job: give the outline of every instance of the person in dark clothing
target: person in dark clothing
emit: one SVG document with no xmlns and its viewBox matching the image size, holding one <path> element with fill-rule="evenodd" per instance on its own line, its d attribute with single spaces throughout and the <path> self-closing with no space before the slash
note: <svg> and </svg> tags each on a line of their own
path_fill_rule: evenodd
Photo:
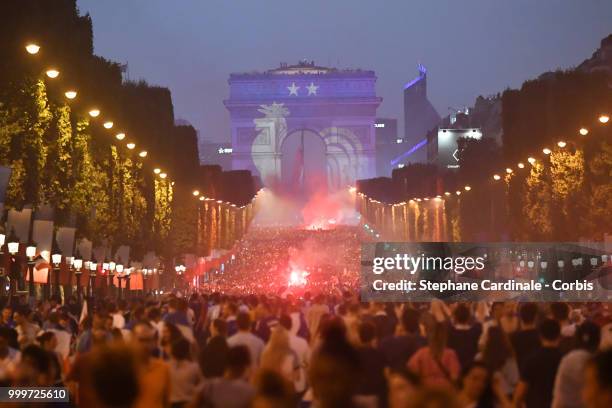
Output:
<svg viewBox="0 0 612 408">
<path fill-rule="evenodd" d="M 523 369 L 520 373 L 520 381 L 516 388 L 514 395 L 514 402 L 515 406 L 520 406 L 524 400 L 526 408 L 533 408 L 550 407 L 552 402 L 552 397 L 555 379 L 558 367 L 563 356 L 562 352 L 558 348 L 560 340 L 560 326 L 557 321 L 550 319 L 545 319 L 539 324 L 538 331 L 540 336 L 541 348 L 535 350 L 533 354 L 526 358 Z"/>
<path fill-rule="evenodd" d="M 419 334 L 419 326 L 420 314 L 417 310 L 410 308 L 405 308 L 401 316 L 400 322 L 394 335 L 383 338 L 380 343 L 379 348 L 385 359 L 385 365 L 393 369 L 400 370 L 404 368 L 407 362 L 418 349 L 426 345 L 428 341 Z"/>
<path fill-rule="evenodd" d="M 527 357 L 540 347 L 540 339 L 536 325 L 536 320 L 538 312 L 538 306 L 534 303 L 526 303 L 521 306 L 519 312 L 520 322 L 521 326 L 519 330 L 511 334 L 511 341 L 515 354 L 519 368 L 519 371 L 523 371 L 525 361 Z"/>
<path fill-rule="evenodd" d="M 215 319 L 211 325 L 211 334 L 212 336 L 200 352 L 199 362 L 202 373 L 205 378 L 210 378 L 221 377 L 226 369 L 229 347 L 226 340 L 227 332 L 227 325 L 224 319 Z"/>
<path fill-rule="evenodd" d="M 376 396 L 381 403 L 386 394 L 386 382 L 384 374 L 384 358 L 381 352 L 375 348 L 376 338 L 376 326 L 369 322 L 363 322 L 358 326 L 358 331 L 360 343 L 358 350 L 360 365 L 363 369 L 357 383 L 356 395 L 365 396 Z"/>
<path fill-rule="evenodd" d="M 470 308 L 465 304 L 459 303 L 453 312 L 453 322 L 450 327 L 448 334 L 448 347 L 455 351 L 459 360 L 461 367 L 467 367 L 472 364 L 478 351 L 478 342 L 482 332 L 482 326 L 478 323 L 473 323 Z"/>
<path fill-rule="evenodd" d="M 376 338 L 381 339 L 390 336 L 394 334 L 395 328 L 396 318 L 390 316 L 387 309 L 384 304 L 380 303 L 374 303 L 373 308 L 374 313 L 371 318 L 376 327 Z"/>
</svg>

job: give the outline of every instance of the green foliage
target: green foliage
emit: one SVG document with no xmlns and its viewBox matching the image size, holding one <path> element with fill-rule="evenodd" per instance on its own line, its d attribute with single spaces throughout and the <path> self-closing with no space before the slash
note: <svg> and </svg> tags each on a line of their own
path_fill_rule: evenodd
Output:
<svg viewBox="0 0 612 408">
<path fill-rule="evenodd" d="M 47 146 L 47 156 L 42 178 L 44 181 L 41 187 L 42 191 L 43 201 L 53 206 L 56 211 L 56 216 L 60 217 L 59 221 L 65 221 L 67 213 L 70 209 L 72 192 L 71 177 L 72 173 L 71 158 L 72 128 L 69 106 L 66 105 L 52 106 L 52 117 L 45 136 L 45 142 Z"/>
</svg>

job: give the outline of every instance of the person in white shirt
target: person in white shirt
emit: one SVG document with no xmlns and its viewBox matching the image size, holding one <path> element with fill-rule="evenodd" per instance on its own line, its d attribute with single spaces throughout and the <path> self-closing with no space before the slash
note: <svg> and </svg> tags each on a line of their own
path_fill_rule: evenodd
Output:
<svg viewBox="0 0 612 408">
<path fill-rule="evenodd" d="M 227 342 L 230 347 L 241 345 L 243 345 L 247 347 L 249 351 L 251 359 L 251 365 L 256 368 L 259 364 L 261 353 L 264 347 L 264 342 L 258 337 L 251 333 L 251 319 L 248 313 L 240 312 L 237 316 L 236 321 L 238 329 L 238 332 L 232 336 L 228 338 Z"/>
<path fill-rule="evenodd" d="M 306 375 L 310 360 L 311 352 L 307 341 L 303 338 L 298 336 L 292 332 L 293 319 L 287 315 L 282 315 L 279 321 L 281 326 L 282 326 L 287 330 L 289 339 L 289 346 L 297 358 L 299 366 L 297 376 L 294 381 L 294 388 L 296 393 L 300 394 L 306 391 L 307 387 L 307 375 Z"/>
<path fill-rule="evenodd" d="M 596 351 L 600 341 L 600 328 L 594 323 L 587 321 L 577 327 L 575 335 L 576 341 L 576 348 L 564 356 L 560 363 L 556 373 L 555 382 L 553 390 L 553 397 L 552 408 L 579 408 L 584 406 L 581 396 L 582 391 L 584 387 L 585 375 L 585 369 L 589 360 Z"/>
<path fill-rule="evenodd" d="M 118 310 L 116 306 L 112 303 L 109 307 L 109 311 L 111 315 L 112 321 L 112 327 L 122 330 L 125 326 L 125 318 L 121 310 Z"/>
</svg>

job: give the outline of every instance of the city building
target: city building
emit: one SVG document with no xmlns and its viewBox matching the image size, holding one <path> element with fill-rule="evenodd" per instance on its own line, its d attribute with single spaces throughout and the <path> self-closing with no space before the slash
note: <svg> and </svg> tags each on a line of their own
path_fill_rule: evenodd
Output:
<svg viewBox="0 0 612 408">
<path fill-rule="evenodd" d="M 239 169 L 251 170 L 266 185 L 281 184 L 296 190 L 309 191 L 324 188 L 335 189 L 354 184 L 356 180 L 373 177 L 376 173 L 375 127 L 376 110 L 382 100 L 375 92 L 376 77 L 373 71 L 354 69 L 341 69 L 318 66 L 313 62 L 301 61 L 295 65 L 282 64 L 277 68 L 262 72 L 234 73 L 229 76 L 230 96 L 224 103 L 230 114 L 232 143 L 232 166 L 234 170 Z"/>
<path fill-rule="evenodd" d="M 455 170 L 459 168 L 459 156 L 457 140 L 462 137 L 469 138 L 481 139 L 483 135 L 481 128 L 438 128 L 429 133 L 434 137 L 429 137 L 427 148 L 428 162 L 436 164 L 439 169 Z"/>
<path fill-rule="evenodd" d="M 232 161 L 231 157 L 232 153 L 232 146 L 230 142 L 225 143 L 210 141 L 199 139 L 199 144 L 198 148 L 199 154 L 200 164 L 207 165 L 217 165 L 221 166 L 223 170 L 232 170 Z"/>
<path fill-rule="evenodd" d="M 403 138 L 398 138 L 397 119 L 383 118 L 377 118 L 374 125 L 376 138 L 376 175 L 379 177 L 389 177 L 393 168 L 392 161 L 398 154 L 402 152 L 401 148 L 403 145 Z"/>
<path fill-rule="evenodd" d="M 441 117 L 428 99 L 427 94 L 427 69 L 419 63 L 418 68 L 419 73 L 417 77 L 405 85 L 403 90 L 404 102 L 404 148 L 405 154 L 402 160 L 403 162 L 418 163 L 425 163 L 427 160 L 427 154 L 425 146 L 427 133 L 440 123 Z"/>
</svg>

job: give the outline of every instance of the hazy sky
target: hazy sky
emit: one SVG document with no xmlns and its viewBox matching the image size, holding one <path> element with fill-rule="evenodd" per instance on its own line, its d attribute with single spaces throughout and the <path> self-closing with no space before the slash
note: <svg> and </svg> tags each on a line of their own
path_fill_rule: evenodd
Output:
<svg viewBox="0 0 612 408">
<path fill-rule="evenodd" d="M 547 70 L 574 66 L 592 54 L 602 38 L 612 32 L 612 0 L 223 0 L 77 0 L 81 13 L 90 13 L 93 20 L 95 53 L 129 65 L 130 78 L 168 87 L 172 92 L 176 117 L 188 120 L 208 139 L 229 140 L 229 116 L 222 103 L 228 95 L 227 79 L 230 73 L 277 67 L 280 61 L 294 63 L 303 58 L 334 67 L 373 69 L 378 76 L 377 93 L 385 99 L 378 111 L 380 117 L 394 117 L 400 120 L 399 133 L 403 133 L 402 85 L 417 75 L 416 65 L 419 61 L 428 67 L 429 98 L 443 117 L 448 113 L 448 107 L 471 105 L 476 96 L 497 93 L 507 87 L 515 87 Z"/>
</svg>

